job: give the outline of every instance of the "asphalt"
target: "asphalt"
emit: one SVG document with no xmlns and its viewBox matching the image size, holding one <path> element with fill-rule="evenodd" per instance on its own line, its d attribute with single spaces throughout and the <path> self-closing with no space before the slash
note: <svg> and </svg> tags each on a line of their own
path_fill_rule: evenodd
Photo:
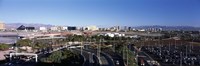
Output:
<svg viewBox="0 0 200 66">
<path fill-rule="evenodd" d="M 90 52 L 84 51 L 83 49 L 82 56 L 84 57 L 84 61 L 83 66 L 99 66 L 99 61 L 96 55 L 95 55 Z M 81 50 L 79 49 L 71 49 L 71 50 L 80 54 L 81 52 Z"/>
<path fill-rule="evenodd" d="M 106 50 L 108 51 L 103 51 L 106 53 L 111 56 L 113 61 L 115 64 L 115 66 L 125 66 L 123 59 L 120 55 L 112 51 Z M 120 64 L 117 64 L 117 60 L 119 63 Z"/>
<path fill-rule="evenodd" d="M 99 65 L 104 66 L 115 66 L 115 65 L 111 57 L 109 57 L 109 55 L 105 53 L 100 53 L 100 62 L 101 64 Z M 84 49 L 84 50 L 95 54 L 96 55 L 97 55 L 97 51 L 96 50 L 88 49 Z"/>
<path fill-rule="evenodd" d="M 149 56 L 149 55 L 142 51 L 140 51 L 135 47 L 132 46 L 134 45 L 128 45 L 128 47 L 133 53 L 137 53 L 138 55 L 137 54 L 138 65 L 141 66 L 142 66 L 143 62 L 145 66 L 158 66 L 160 65 L 156 65 L 152 63 L 152 61 L 156 61 Z"/>
</svg>

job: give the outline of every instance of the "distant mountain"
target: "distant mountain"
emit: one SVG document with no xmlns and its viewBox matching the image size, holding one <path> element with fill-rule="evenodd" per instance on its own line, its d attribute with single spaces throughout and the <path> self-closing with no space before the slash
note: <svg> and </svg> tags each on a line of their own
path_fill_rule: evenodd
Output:
<svg viewBox="0 0 200 66">
<path fill-rule="evenodd" d="M 192 31 L 196 30 L 194 31 L 199 31 L 200 29 L 200 27 L 186 26 L 164 26 L 155 25 L 151 26 L 138 26 L 133 28 L 142 29 L 155 28 L 162 28 L 162 30 L 181 30 Z"/>
<path fill-rule="evenodd" d="M 200 27 L 186 26 L 163 26 L 157 25 L 154 25 L 150 26 L 142 26 L 132 27 L 138 29 L 142 29 L 157 28 L 162 28 L 162 30 L 181 30 L 194 31 L 195 30 L 196 31 L 200 31 Z M 55 25 L 45 24 L 41 24 L 31 23 L 27 24 L 29 23 L 6 23 L 5 25 L 6 29 L 9 29 L 14 28 L 15 29 L 22 25 L 29 27 L 36 27 L 34 28 L 39 29 L 39 27 L 45 27 L 49 28 Z M 106 26 L 102 26 L 100 27 L 104 27 Z"/>
<path fill-rule="evenodd" d="M 49 28 L 53 26 L 54 25 L 41 24 L 31 23 L 33 24 L 29 23 L 31 24 L 23 23 L 6 23 L 5 26 L 6 29 L 9 29 L 14 28 L 15 29 L 22 25 L 26 26 L 27 27 L 36 27 L 34 28 L 39 29 L 39 27 L 45 27 Z"/>
</svg>

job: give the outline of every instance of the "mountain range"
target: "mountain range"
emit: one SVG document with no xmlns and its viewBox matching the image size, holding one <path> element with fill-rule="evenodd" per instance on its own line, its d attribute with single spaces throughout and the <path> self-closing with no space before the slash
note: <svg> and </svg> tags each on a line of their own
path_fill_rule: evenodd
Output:
<svg viewBox="0 0 200 66">
<path fill-rule="evenodd" d="M 161 29 L 167 31 L 170 30 L 179 30 L 192 31 L 199 31 L 200 29 L 200 27 L 186 26 L 163 26 L 157 25 L 154 25 L 150 26 L 138 26 L 133 28 L 142 29 L 155 28 L 163 28 Z"/>
<path fill-rule="evenodd" d="M 185 30 L 194 31 L 192 30 L 199 31 L 200 29 L 200 27 L 186 26 L 163 26 L 157 25 L 154 25 L 150 26 L 136 26 L 135 28 L 135 26 L 131 28 L 141 29 L 156 28 L 162 28 L 164 30 Z M 37 29 L 40 27 L 45 27 L 49 28 L 55 26 L 55 25 L 46 24 L 42 24 L 30 23 L 6 23 L 5 26 L 6 29 L 9 29 L 14 28 L 15 29 L 22 25 L 29 27 L 35 27 Z M 129 27 L 131 27 L 130 25 Z"/>
<path fill-rule="evenodd" d="M 49 28 L 55 25 L 46 24 L 42 24 L 30 23 L 6 23 L 5 26 L 6 29 L 10 29 L 14 28 L 15 29 L 22 25 L 26 26 L 27 27 L 35 27 L 37 29 L 40 27 L 45 27 Z"/>
</svg>

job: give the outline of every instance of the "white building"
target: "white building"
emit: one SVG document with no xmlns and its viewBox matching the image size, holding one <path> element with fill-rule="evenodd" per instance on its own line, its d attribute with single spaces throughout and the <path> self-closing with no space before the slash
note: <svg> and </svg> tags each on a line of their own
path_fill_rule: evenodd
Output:
<svg viewBox="0 0 200 66">
<path fill-rule="evenodd" d="M 62 27 L 62 30 L 68 30 L 68 27 Z"/>
<path fill-rule="evenodd" d="M 115 35 L 111 33 L 106 33 L 104 36 L 114 37 Z"/>
<path fill-rule="evenodd" d="M 95 31 L 99 30 L 99 28 L 95 26 L 88 26 L 84 28 L 86 29 L 85 30 Z"/>
<path fill-rule="evenodd" d="M 39 30 L 43 32 L 47 32 L 48 29 L 45 27 L 39 27 Z"/>
<path fill-rule="evenodd" d="M 125 37 L 135 38 L 139 38 L 141 36 L 137 35 L 133 35 L 131 36 L 127 36 Z"/>
<path fill-rule="evenodd" d="M 117 33 L 106 33 L 101 35 L 112 37 L 121 37 L 125 36 L 125 34 Z"/>
<path fill-rule="evenodd" d="M 56 26 L 52 27 L 49 29 L 55 31 L 58 30 L 58 27 Z"/>
<path fill-rule="evenodd" d="M 48 29 L 45 27 L 39 27 L 39 30 L 44 31 Z"/>
<path fill-rule="evenodd" d="M 5 24 L 2 22 L 0 22 L 0 30 L 4 30 L 5 28 Z"/>
<path fill-rule="evenodd" d="M 142 31 L 142 32 L 147 30 L 144 29 L 141 29 L 137 31 Z"/>
</svg>

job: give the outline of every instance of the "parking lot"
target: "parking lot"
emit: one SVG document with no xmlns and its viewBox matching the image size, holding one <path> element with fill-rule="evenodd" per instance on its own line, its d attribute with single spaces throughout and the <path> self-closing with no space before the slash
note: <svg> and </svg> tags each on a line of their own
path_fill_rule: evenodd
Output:
<svg viewBox="0 0 200 66">
<path fill-rule="evenodd" d="M 191 44 L 187 42 L 181 42 L 173 43 L 173 42 L 168 44 L 166 43 L 161 43 L 161 41 L 159 45 L 159 43 L 151 44 L 148 45 L 148 44 L 144 46 L 142 46 L 141 50 L 145 52 L 153 58 L 153 59 L 158 61 L 161 65 L 162 66 L 200 66 L 200 49 L 199 51 L 200 46 Z"/>
</svg>

